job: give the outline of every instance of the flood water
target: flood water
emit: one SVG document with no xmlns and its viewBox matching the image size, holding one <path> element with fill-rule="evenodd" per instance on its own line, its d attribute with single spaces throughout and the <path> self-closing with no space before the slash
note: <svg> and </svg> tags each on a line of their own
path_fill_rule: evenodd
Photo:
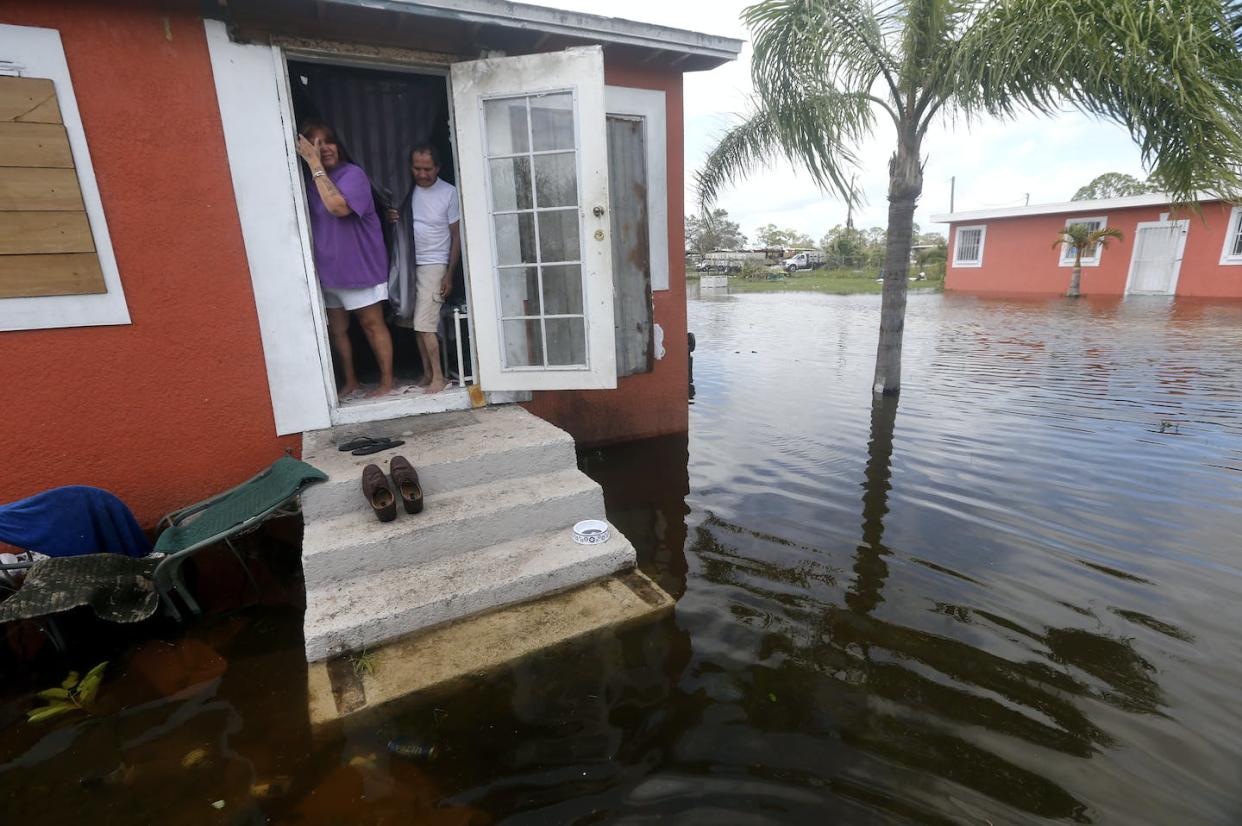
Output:
<svg viewBox="0 0 1242 826">
<path fill-rule="evenodd" d="M 296 582 L 283 588 L 279 563 L 265 584 L 266 604 L 206 619 L 185 632 L 117 629 L 115 638 L 91 638 L 63 658 L 39 653 L 34 671 L 7 671 L 0 701 L 0 819 L 5 823 L 705 823 L 1242 823 L 1242 599 L 1242 304 L 1147 299 L 1119 301 L 910 296 L 901 401 L 872 404 L 870 393 L 879 297 L 769 294 L 692 299 L 689 326 L 697 335 L 690 434 L 582 453 L 582 467 L 603 484 L 610 517 L 637 545 L 641 567 L 679 599 L 671 618 L 549 653 L 333 738 L 309 730 Z M 21 723 L 30 693 L 105 657 L 112 661 L 94 716 L 36 727 Z M 401 760 L 383 746 L 394 735 L 440 748 L 435 761 Z M 272 557 L 288 564 L 292 550 L 273 540 Z"/>
</svg>

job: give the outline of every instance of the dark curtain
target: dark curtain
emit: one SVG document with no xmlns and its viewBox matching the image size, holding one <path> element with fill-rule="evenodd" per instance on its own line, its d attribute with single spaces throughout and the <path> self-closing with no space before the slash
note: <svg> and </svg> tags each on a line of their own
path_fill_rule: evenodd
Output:
<svg viewBox="0 0 1242 826">
<path fill-rule="evenodd" d="M 293 104 L 299 126 L 307 119 L 322 120 L 334 129 L 346 156 L 366 172 L 383 206 L 395 206 L 404 199 L 413 184 L 409 170 L 409 152 L 416 144 L 431 143 L 441 151 L 441 178 L 455 184 L 448 132 L 447 87 L 443 77 L 331 66 L 314 63 L 291 61 L 289 65 Z"/>
</svg>

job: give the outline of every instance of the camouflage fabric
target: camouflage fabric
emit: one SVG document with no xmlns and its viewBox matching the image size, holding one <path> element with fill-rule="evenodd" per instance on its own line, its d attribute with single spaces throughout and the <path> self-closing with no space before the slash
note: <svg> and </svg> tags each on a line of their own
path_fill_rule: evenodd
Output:
<svg viewBox="0 0 1242 826">
<path fill-rule="evenodd" d="M 159 559 L 154 557 L 134 558 L 116 554 L 92 554 L 79 556 L 42 559 L 34 564 L 18 591 L 0 603 L 0 623 L 55 614 L 88 605 L 100 619 L 122 623 L 138 622 L 153 615 L 158 607 L 159 599 L 152 576 Z"/>
</svg>

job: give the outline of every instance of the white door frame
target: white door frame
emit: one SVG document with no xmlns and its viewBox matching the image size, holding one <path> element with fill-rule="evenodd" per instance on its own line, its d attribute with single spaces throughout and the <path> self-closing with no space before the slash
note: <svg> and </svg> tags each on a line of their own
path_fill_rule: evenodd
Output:
<svg viewBox="0 0 1242 826">
<path fill-rule="evenodd" d="M 324 305 L 314 262 L 305 183 L 291 128 L 285 131 L 286 151 L 308 293 L 310 297 L 321 358 L 321 369 L 332 425 L 355 424 L 478 406 L 474 400 L 450 389 L 434 396 L 397 397 L 341 407 L 338 400 Z M 333 66 L 347 66 L 443 77 L 446 84 L 446 105 L 449 121 L 449 139 L 452 147 L 455 179 L 461 180 L 450 72 L 445 67 L 396 62 L 391 60 L 363 60 L 347 55 L 326 55 L 318 51 L 272 46 L 275 56 L 274 65 L 281 116 L 293 125 L 294 118 L 289 80 L 288 60 L 299 60 Z M 491 393 L 485 395 L 483 404 L 527 400 L 530 394 Z M 471 364 L 477 366 L 478 359 L 474 329 L 474 312 L 469 312 L 467 319 Z M 464 274 L 467 308 L 473 307 L 468 264 L 464 253 L 461 257 Z M 464 225 L 461 243 L 465 249 Z"/>
<path fill-rule="evenodd" d="M 1184 257 L 1184 249 L 1187 242 L 1189 226 L 1189 220 L 1183 219 L 1175 221 L 1158 221 L 1140 222 L 1136 224 L 1134 234 L 1134 245 L 1123 295 L 1176 295 L 1180 272 Z M 1139 251 L 1138 235 L 1142 229 L 1161 228 L 1171 225 L 1177 226 L 1181 231 L 1176 250 L 1172 275 L 1167 293 L 1131 293 L 1131 286 L 1133 282 L 1138 261 L 1137 255 Z"/>
</svg>

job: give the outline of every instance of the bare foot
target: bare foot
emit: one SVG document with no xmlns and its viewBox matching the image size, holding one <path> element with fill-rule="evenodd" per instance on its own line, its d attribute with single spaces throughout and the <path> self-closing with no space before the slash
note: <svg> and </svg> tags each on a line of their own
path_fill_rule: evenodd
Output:
<svg viewBox="0 0 1242 826">
<path fill-rule="evenodd" d="M 431 383 L 430 378 L 426 377 L 421 377 L 416 381 L 414 382 L 414 386 L 421 388 L 425 388 Z"/>
<path fill-rule="evenodd" d="M 359 392 L 359 387 L 356 383 L 343 386 L 338 392 L 338 400 L 343 401 L 348 400 Z"/>
<path fill-rule="evenodd" d="M 433 394 L 443 391 L 447 386 L 447 382 L 441 378 L 439 381 L 433 381 L 427 385 L 424 391 L 425 394 Z"/>
<path fill-rule="evenodd" d="M 374 391 L 366 394 L 366 398 L 374 399 L 391 394 L 393 390 L 393 385 L 391 382 L 386 384 L 381 383 Z"/>
</svg>

